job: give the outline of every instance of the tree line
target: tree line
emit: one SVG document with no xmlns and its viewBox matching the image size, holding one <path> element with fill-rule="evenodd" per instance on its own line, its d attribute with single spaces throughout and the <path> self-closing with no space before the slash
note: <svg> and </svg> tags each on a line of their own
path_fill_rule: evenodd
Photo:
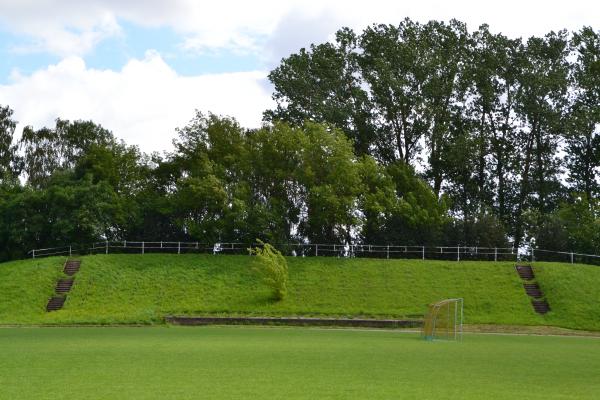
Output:
<svg viewBox="0 0 600 400">
<path fill-rule="evenodd" d="M 21 257 L 30 249 L 105 240 L 161 240 L 215 242 L 286 242 L 504 246 L 530 244 L 543 248 L 600 254 L 599 176 L 600 160 L 600 34 L 588 27 L 571 34 L 561 31 L 523 41 L 491 33 L 486 25 L 471 33 L 460 21 L 418 23 L 406 19 L 398 25 L 372 25 L 358 35 L 347 27 L 337 32 L 335 42 L 316 44 L 286 58 L 268 75 L 274 87 L 275 109 L 265 111 L 265 125 L 259 129 L 245 129 L 233 118 L 198 112 L 177 134 L 172 152 L 147 154 L 115 138 L 112 133 L 92 121 L 56 120 L 55 127 L 25 127 L 17 141 L 12 108 L 0 105 L 0 260 Z"/>
<path fill-rule="evenodd" d="M 276 109 L 265 112 L 267 120 L 284 120 L 296 125 L 308 120 L 333 124 L 343 130 L 353 141 L 356 155 L 369 154 L 384 166 L 400 161 L 422 171 L 419 175 L 427 181 L 438 198 L 446 197 L 450 214 L 462 222 L 492 217 L 497 219 L 517 246 L 533 237 L 537 237 L 537 245 L 555 248 L 577 245 L 564 228 L 571 222 L 563 220 L 573 211 L 559 211 L 570 204 L 581 212 L 587 207 L 589 214 L 578 216 L 588 221 L 598 219 L 597 202 L 600 186 L 600 35 L 588 26 L 573 34 L 561 31 L 523 40 L 492 33 L 486 25 L 471 33 L 460 21 L 419 23 L 406 19 L 398 25 L 374 25 L 358 34 L 347 28 L 338 31 L 334 42 L 313 45 L 287 57 L 269 76 L 275 88 Z M 598 226 L 591 228 L 598 242 Z"/>
</svg>

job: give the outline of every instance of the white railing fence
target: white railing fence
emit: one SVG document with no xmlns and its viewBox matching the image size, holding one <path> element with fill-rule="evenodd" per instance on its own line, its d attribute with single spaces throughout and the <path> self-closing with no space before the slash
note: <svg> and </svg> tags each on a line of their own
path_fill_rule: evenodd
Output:
<svg viewBox="0 0 600 400">
<path fill-rule="evenodd" d="M 26 253 L 33 258 L 37 258 L 50 256 L 57 255 L 67 255 L 71 256 L 72 254 L 77 253 L 77 247 L 73 246 L 64 246 L 60 247 L 49 248 L 39 249 L 33 249 Z"/>
<path fill-rule="evenodd" d="M 319 256 L 381 258 L 388 259 L 395 258 L 461 260 L 481 260 L 496 261 L 517 260 L 518 256 L 516 249 L 512 248 L 468 246 L 440 246 L 386 245 L 358 244 L 285 243 L 273 245 L 285 255 L 302 257 Z M 248 248 L 261 245 L 257 243 L 215 243 L 160 241 L 124 241 L 109 241 L 97 242 L 88 247 L 81 247 L 71 246 L 33 250 L 27 253 L 33 258 L 55 255 L 131 253 L 135 254 L 158 253 L 174 253 L 178 254 L 193 253 L 224 254 L 249 254 Z"/>
<path fill-rule="evenodd" d="M 512 260 L 516 260 L 517 254 L 514 248 L 505 248 L 473 247 L 460 246 L 452 247 L 447 246 L 439 247 L 359 244 L 361 245 L 335 244 L 286 243 L 273 245 L 283 253 L 290 256 L 325 256 L 348 257 L 399 258 L 450 259 L 460 261 L 461 259 Z M 197 242 L 157 242 L 121 241 L 119 242 L 96 242 L 89 250 L 93 253 L 139 253 L 144 254 L 148 252 L 183 253 L 244 254 L 248 254 L 248 248 L 260 245 L 256 243 L 220 243 L 212 244 Z"/>
<path fill-rule="evenodd" d="M 600 265 L 600 255 L 560 251 L 555 251 L 540 249 L 530 249 L 530 259 L 534 261 L 538 261 L 559 262 L 575 264 L 575 263 L 582 264 Z"/>
<path fill-rule="evenodd" d="M 393 259 L 451 260 L 508 261 L 554 261 L 574 264 L 576 263 L 600 265 L 600 255 L 584 254 L 580 253 L 527 248 L 520 251 L 512 247 L 447 246 L 382 245 L 362 244 L 324 244 L 302 243 L 272 244 L 285 255 L 298 257 L 323 256 L 351 258 L 355 257 Z M 261 245 L 257 243 L 213 243 L 174 241 L 126 241 L 106 241 L 94 243 L 90 246 L 65 246 L 61 247 L 31 250 L 27 254 L 33 258 L 57 255 L 90 254 L 124 254 L 169 253 L 181 254 L 192 253 L 219 254 L 249 254 L 248 248 Z"/>
</svg>

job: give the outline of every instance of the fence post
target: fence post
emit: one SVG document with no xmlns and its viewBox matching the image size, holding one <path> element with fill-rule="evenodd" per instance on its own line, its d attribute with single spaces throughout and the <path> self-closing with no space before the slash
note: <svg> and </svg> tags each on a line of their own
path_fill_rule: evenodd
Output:
<svg viewBox="0 0 600 400">
<path fill-rule="evenodd" d="M 73 256 L 72 255 L 72 246 L 69 246 L 69 257 Z"/>
<path fill-rule="evenodd" d="M 178 254 L 180 254 L 181 246 L 181 242 L 178 242 Z"/>
<path fill-rule="evenodd" d="M 108 254 L 108 241 L 106 241 L 105 244 L 105 254 Z"/>
<path fill-rule="evenodd" d="M 161 240 L 160 245 L 160 247 L 163 248 L 163 243 Z"/>
<path fill-rule="evenodd" d="M 389 245 L 387 245 L 387 258 L 388 260 L 390 255 L 389 252 Z"/>
<path fill-rule="evenodd" d="M 496 263 L 497 259 L 497 247 L 493 250 L 495 250 L 494 253 L 494 260 Z"/>
<path fill-rule="evenodd" d="M 425 260 L 425 246 L 422 246 L 422 260 Z"/>
<path fill-rule="evenodd" d="M 571 255 L 571 264 L 575 263 L 574 262 L 574 254 L 572 251 L 570 257 Z"/>
<path fill-rule="evenodd" d="M 318 256 L 318 244 L 316 244 L 315 247 L 315 255 Z"/>
<path fill-rule="evenodd" d="M 458 245 L 457 248 L 457 261 L 460 261 L 460 245 Z"/>
<path fill-rule="evenodd" d="M 35 249 L 32 250 L 33 258 L 34 260 L 35 258 Z"/>
<path fill-rule="evenodd" d="M 142 245 L 142 254 L 144 254 L 145 250 L 145 244 L 143 240 Z"/>
</svg>

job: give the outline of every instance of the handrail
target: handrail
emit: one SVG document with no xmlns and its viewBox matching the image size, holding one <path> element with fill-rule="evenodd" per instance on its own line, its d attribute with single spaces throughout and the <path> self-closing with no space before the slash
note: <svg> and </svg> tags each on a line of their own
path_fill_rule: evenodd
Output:
<svg viewBox="0 0 600 400">
<path fill-rule="evenodd" d="M 310 243 L 276 243 L 272 244 L 286 254 L 294 256 L 327 256 L 350 257 L 407 258 L 436 259 L 454 259 L 458 261 L 462 259 L 498 261 L 503 260 L 519 260 L 528 259 L 533 261 L 540 257 L 540 253 L 563 255 L 569 256 L 572 264 L 576 259 L 589 258 L 600 260 L 600 255 L 530 248 L 519 250 L 513 247 L 461 246 L 427 246 L 386 244 Z M 156 251 L 184 253 L 194 252 L 227 253 L 247 253 L 249 247 L 261 246 L 259 243 L 225 242 L 209 243 L 205 242 L 169 241 L 105 241 L 93 243 L 88 247 L 64 246 L 60 247 L 30 250 L 27 254 L 35 258 L 53 255 L 66 254 L 72 255 L 75 248 L 91 253 L 138 251 L 142 254 Z"/>
</svg>

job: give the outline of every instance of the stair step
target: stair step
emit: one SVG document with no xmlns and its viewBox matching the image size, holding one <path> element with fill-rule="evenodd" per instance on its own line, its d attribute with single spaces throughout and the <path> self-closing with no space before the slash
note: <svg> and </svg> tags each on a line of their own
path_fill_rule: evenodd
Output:
<svg viewBox="0 0 600 400">
<path fill-rule="evenodd" d="M 530 296 L 535 298 L 539 298 L 543 297 L 543 294 L 538 284 L 536 283 L 526 283 L 522 286 L 524 286 L 526 293 Z"/>
<path fill-rule="evenodd" d="M 542 292 L 527 292 L 527 295 L 534 298 L 540 298 L 544 297 Z"/>
<path fill-rule="evenodd" d="M 532 300 L 532 304 L 535 311 L 540 314 L 544 314 L 551 310 L 548 303 L 544 300 Z"/>
<path fill-rule="evenodd" d="M 55 290 L 58 293 L 65 293 L 69 291 L 70 291 L 74 281 L 73 279 L 60 279 L 57 283 Z"/>
<path fill-rule="evenodd" d="M 75 274 L 79 270 L 81 263 L 81 261 L 77 260 L 70 260 L 65 263 L 64 269 L 64 273 L 71 276 Z"/>
<path fill-rule="evenodd" d="M 519 265 L 519 264 L 515 266 L 517 272 L 521 278 L 526 280 L 530 280 L 534 278 L 534 273 L 532 267 L 529 265 Z"/>
<path fill-rule="evenodd" d="M 60 297 L 57 296 L 50 298 L 46 307 L 46 312 L 58 310 L 62 308 L 66 299 L 66 297 Z"/>
</svg>

